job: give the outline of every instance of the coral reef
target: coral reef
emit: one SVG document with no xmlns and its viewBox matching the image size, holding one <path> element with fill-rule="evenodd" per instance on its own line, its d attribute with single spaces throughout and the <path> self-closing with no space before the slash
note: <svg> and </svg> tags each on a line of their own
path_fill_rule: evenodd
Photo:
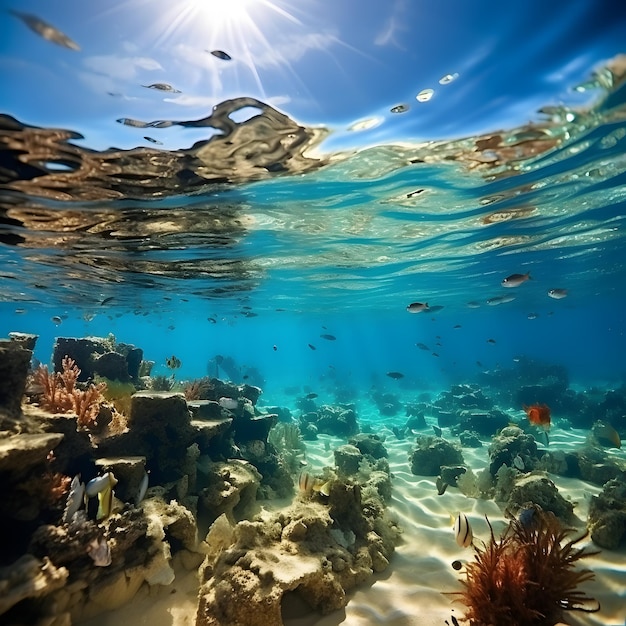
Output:
<svg viewBox="0 0 626 626">
<path fill-rule="evenodd" d="M 373 572 L 383 571 L 388 565 L 398 535 L 395 524 L 384 516 L 382 502 L 375 506 L 362 501 L 360 485 L 334 481 L 326 502 L 299 501 L 285 511 L 241 522 L 232 529 L 224 528 L 224 520 L 216 520 L 222 530 L 209 531 L 206 544 L 219 546 L 206 559 L 196 622 L 197 626 L 283 626 L 282 606 L 295 594 L 312 609 L 324 614 L 346 606 L 346 592 L 367 580 Z"/>
<path fill-rule="evenodd" d="M 562 620 L 566 611 L 596 612 L 601 607 L 578 589 L 579 585 L 593 578 L 594 574 L 588 570 L 575 570 L 576 562 L 594 553 L 573 547 L 584 537 L 569 538 L 574 531 L 561 525 L 555 517 L 536 508 L 531 523 L 526 524 L 514 519 L 501 537 L 497 539 L 490 524 L 491 535 L 488 542 L 474 548 L 474 560 L 465 565 L 465 578 L 460 581 L 465 589 L 457 594 L 466 607 L 465 618 L 474 626 L 550 626 Z"/>
<path fill-rule="evenodd" d="M 409 459 L 411 466 L 411 470 L 413 474 L 426 476 L 436 476 L 440 474 L 442 466 L 453 465 L 462 465 L 464 461 L 461 450 L 453 444 L 440 437 L 424 436 L 417 437 L 417 446 L 410 455 Z"/>
<path fill-rule="evenodd" d="M 514 477 L 514 483 L 507 499 L 506 510 L 516 512 L 531 503 L 540 507 L 545 511 L 551 513 L 564 523 L 571 523 L 573 519 L 573 504 L 560 495 L 556 486 L 546 475 L 534 474 Z"/>
<path fill-rule="evenodd" d="M 333 435 L 340 437 L 348 437 L 357 434 L 359 430 L 355 408 L 351 403 L 347 405 L 323 405 L 316 411 L 303 414 L 300 418 L 299 423 L 302 432 L 305 439 L 309 438 L 314 439 L 318 433 L 323 433 Z"/>
<path fill-rule="evenodd" d="M 607 482 L 599 495 L 592 497 L 590 505 L 587 524 L 590 532 L 592 541 L 600 547 L 613 550 L 618 548 L 626 542 L 626 486 L 622 480 L 613 479 Z"/>
<path fill-rule="evenodd" d="M 74 412 L 77 417 L 77 422 L 80 427 L 90 428 L 94 425 L 98 415 L 101 403 L 105 400 L 102 394 L 106 387 L 106 383 L 90 384 L 84 389 L 77 388 L 77 384 L 81 371 L 70 357 L 66 356 L 61 361 L 62 371 L 50 373 L 45 365 L 38 367 L 33 376 L 34 384 L 42 389 L 39 401 L 40 406 L 46 410 L 55 413 L 63 413 Z"/>
<path fill-rule="evenodd" d="M 521 471 L 530 471 L 536 466 L 538 459 L 538 454 L 537 445 L 533 436 L 525 433 L 523 430 L 516 426 L 506 426 L 493 438 L 488 450 L 490 461 L 489 469 L 494 477 L 502 465 L 513 467 L 516 459 L 519 466 L 514 466 Z"/>
</svg>

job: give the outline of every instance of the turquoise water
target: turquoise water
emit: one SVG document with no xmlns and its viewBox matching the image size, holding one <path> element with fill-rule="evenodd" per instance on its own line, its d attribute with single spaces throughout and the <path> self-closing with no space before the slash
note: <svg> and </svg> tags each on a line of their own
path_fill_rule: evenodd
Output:
<svg viewBox="0 0 626 626">
<path fill-rule="evenodd" d="M 530 2 L 508 7 L 486 0 L 471 6 L 451 0 L 435 8 L 413 3 L 350 2 L 334 7 L 284 2 L 183 4 L 179 9 L 136 2 L 93 8 L 71 1 L 55 12 L 35 0 L 3 15 L 0 74 L 5 85 L 1 123 L 0 331 L 22 330 L 42 334 L 37 356 L 46 363 L 54 335 L 109 334 L 140 345 L 159 365 L 172 350 L 180 353 L 185 376 L 203 375 L 208 357 L 227 352 L 264 370 L 267 384 L 299 375 L 316 379 L 330 363 L 357 373 L 361 382 L 393 366 L 415 379 L 447 381 L 472 375 L 476 360 L 488 367 L 505 366 L 519 353 L 567 364 L 577 380 L 621 378 L 623 254 L 625 107 L 623 43 L 626 38 L 626 13 L 615 2 Z M 67 39 L 44 39 L 28 22 L 27 14 L 52 24 Z M 528 271 L 533 279 L 515 289 L 501 289 L 503 277 Z M 444 308 L 433 314 L 408 315 L 405 306 L 416 301 Z M 323 325 L 339 338 L 333 345 L 317 339 Z M 485 307 L 487 299 L 514 294 L 514 302 Z M 568 289 L 568 298 L 555 301 L 546 295 L 553 288 Z M 415 343 L 436 344 L 440 334 L 441 350 L 416 351 Z M 209 50 L 227 50 L 230 62 L 209 54 Z"/>
</svg>

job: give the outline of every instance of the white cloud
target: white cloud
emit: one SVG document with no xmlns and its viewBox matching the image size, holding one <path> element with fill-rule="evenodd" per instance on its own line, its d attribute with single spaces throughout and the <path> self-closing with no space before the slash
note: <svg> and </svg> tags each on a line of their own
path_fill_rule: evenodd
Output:
<svg viewBox="0 0 626 626">
<path fill-rule="evenodd" d="M 114 55 L 103 55 L 101 56 L 94 56 L 85 58 L 83 63 L 86 68 L 101 75 L 110 77 L 117 80 L 128 81 L 135 80 L 142 71 L 151 71 L 164 70 L 159 62 L 149 57 L 136 56 L 134 57 L 125 57 Z"/>
</svg>

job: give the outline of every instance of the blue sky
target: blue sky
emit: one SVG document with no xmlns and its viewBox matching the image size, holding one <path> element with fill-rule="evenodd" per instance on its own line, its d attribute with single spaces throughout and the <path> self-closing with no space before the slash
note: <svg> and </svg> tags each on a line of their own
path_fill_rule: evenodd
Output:
<svg viewBox="0 0 626 626">
<path fill-rule="evenodd" d="M 253 96 L 272 104 L 301 122 L 331 126 L 337 133 L 332 145 L 380 143 L 399 139 L 410 140 L 462 136 L 528 121 L 542 104 L 583 103 L 594 95 L 573 93 L 571 87 L 589 76 L 590 70 L 619 52 L 626 52 L 626 4 L 605 0 L 528 0 L 511 4 L 493 0 L 338 0 L 186 0 L 64 1 L 22 0 L 18 4 L 4 3 L 0 18 L 0 71 L 3 89 L 0 109 L 29 124 L 69 128 L 85 134 L 84 145 L 97 149 L 149 145 L 142 137 L 147 134 L 162 142 L 165 148 L 187 147 L 206 136 L 206 131 L 174 128 L 147 131 L 116 124 L 117 118 L 190 120 L 205 117 L 214 105 L 233 96 Z M 8 10 L 12 8 L 38 17 L 59 29 L 79 45 L 78 52 L 44 40 Z M 354 122 L 368 118 L 374 128 L 360 132 L 346 132 Z M 181 93 L 169 93 L 141 86 L 166 82 Z M 433 98 L 420 104 L 414 97 L 424 89 L 434 89 Z M 224 61 L 208 53 L 215 48 L 230 53 L 232 61 Z M 401 103 L 410 105 L 407 113 L 390 114 L 390 108 Z M 441 86 L 441 77 L 458 74 L 455 80 Z"/>
</svg>

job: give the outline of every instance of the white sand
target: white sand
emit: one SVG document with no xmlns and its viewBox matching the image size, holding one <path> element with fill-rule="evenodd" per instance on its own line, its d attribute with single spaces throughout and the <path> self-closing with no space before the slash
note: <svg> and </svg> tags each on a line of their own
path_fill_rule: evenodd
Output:
<svg viewBox="0 0 626 626">
<path fill-rule="evenodd" d="M 464 511 L 472 524 L 475 540 L 488 540 L 489 532 L 484 516 L 488 515 L 497 536 L 507 523 L 495 501 L 466 498 L 458 489 L 450 488 L 441 496 L 437 495 L 434 479 L 411 475 L 408 456 L 414 445 L 414 436 L 400 442 L 387 427 L 378 425 L 377 432 L 385 437 L 393 479 L 393 498 L 391 509 L 403 528 L 403 537 L 387 571 L 351 595 L 347 608 L 328 616 L 308 615 L 286 619 L 285 626 L 333 626 L 339 624 L 366 626 L 381 624 L 388 626 L 442 626 L 453 614 L 461 619 L 464 606 L 445 593 L 460 591 L 459 574 L 451 566 L 452 561 L 472 558 L 473 550 L 459 548 L 455 542 L 449 515 Z M 604 551 L 599 555 L 585 559 L 582 564 L 596 573 L 596 580 L 584 584 L 581 590 L 600 601 L 602 611 L 589 615 L 573 612 L 566 615 L 566 623 L 578 626 L 623 626 L 626 622 L 626 550 Z M 90 622 L 94 626 L 113 626 L 122 623 L 156 626 L 193 626 L 195 617 L 196 587 L 194 575 L 182 573 L 174 583 L 175 593 L 138 597 L 130 605 L 108 613 Z M 599 488 L 582 481 L 551 476 L 561 494 L 577 503 L 575 511 L 584 527 L 590 495 L 598 493 Z M 332 449 L 346 442 L 329 436 L 320 436 L 319 441 L 307 443 L 307 459 L 312 470 L 334 465 Z M 575 449 L 584 443 L 587 431 L 559 431 L 556 427 L 551 434 L 550 449 Z M 466 461 L 476 473 L 487 465 L 487 440 L 481 449 L 462 449 Z M 625 458 L 625 450 L 608 450 L 608 454 Z M 580 545 L 595 548 L 587 538 Z M 457 441 L 444 428 L 444 437 Z"/>
</svg>

